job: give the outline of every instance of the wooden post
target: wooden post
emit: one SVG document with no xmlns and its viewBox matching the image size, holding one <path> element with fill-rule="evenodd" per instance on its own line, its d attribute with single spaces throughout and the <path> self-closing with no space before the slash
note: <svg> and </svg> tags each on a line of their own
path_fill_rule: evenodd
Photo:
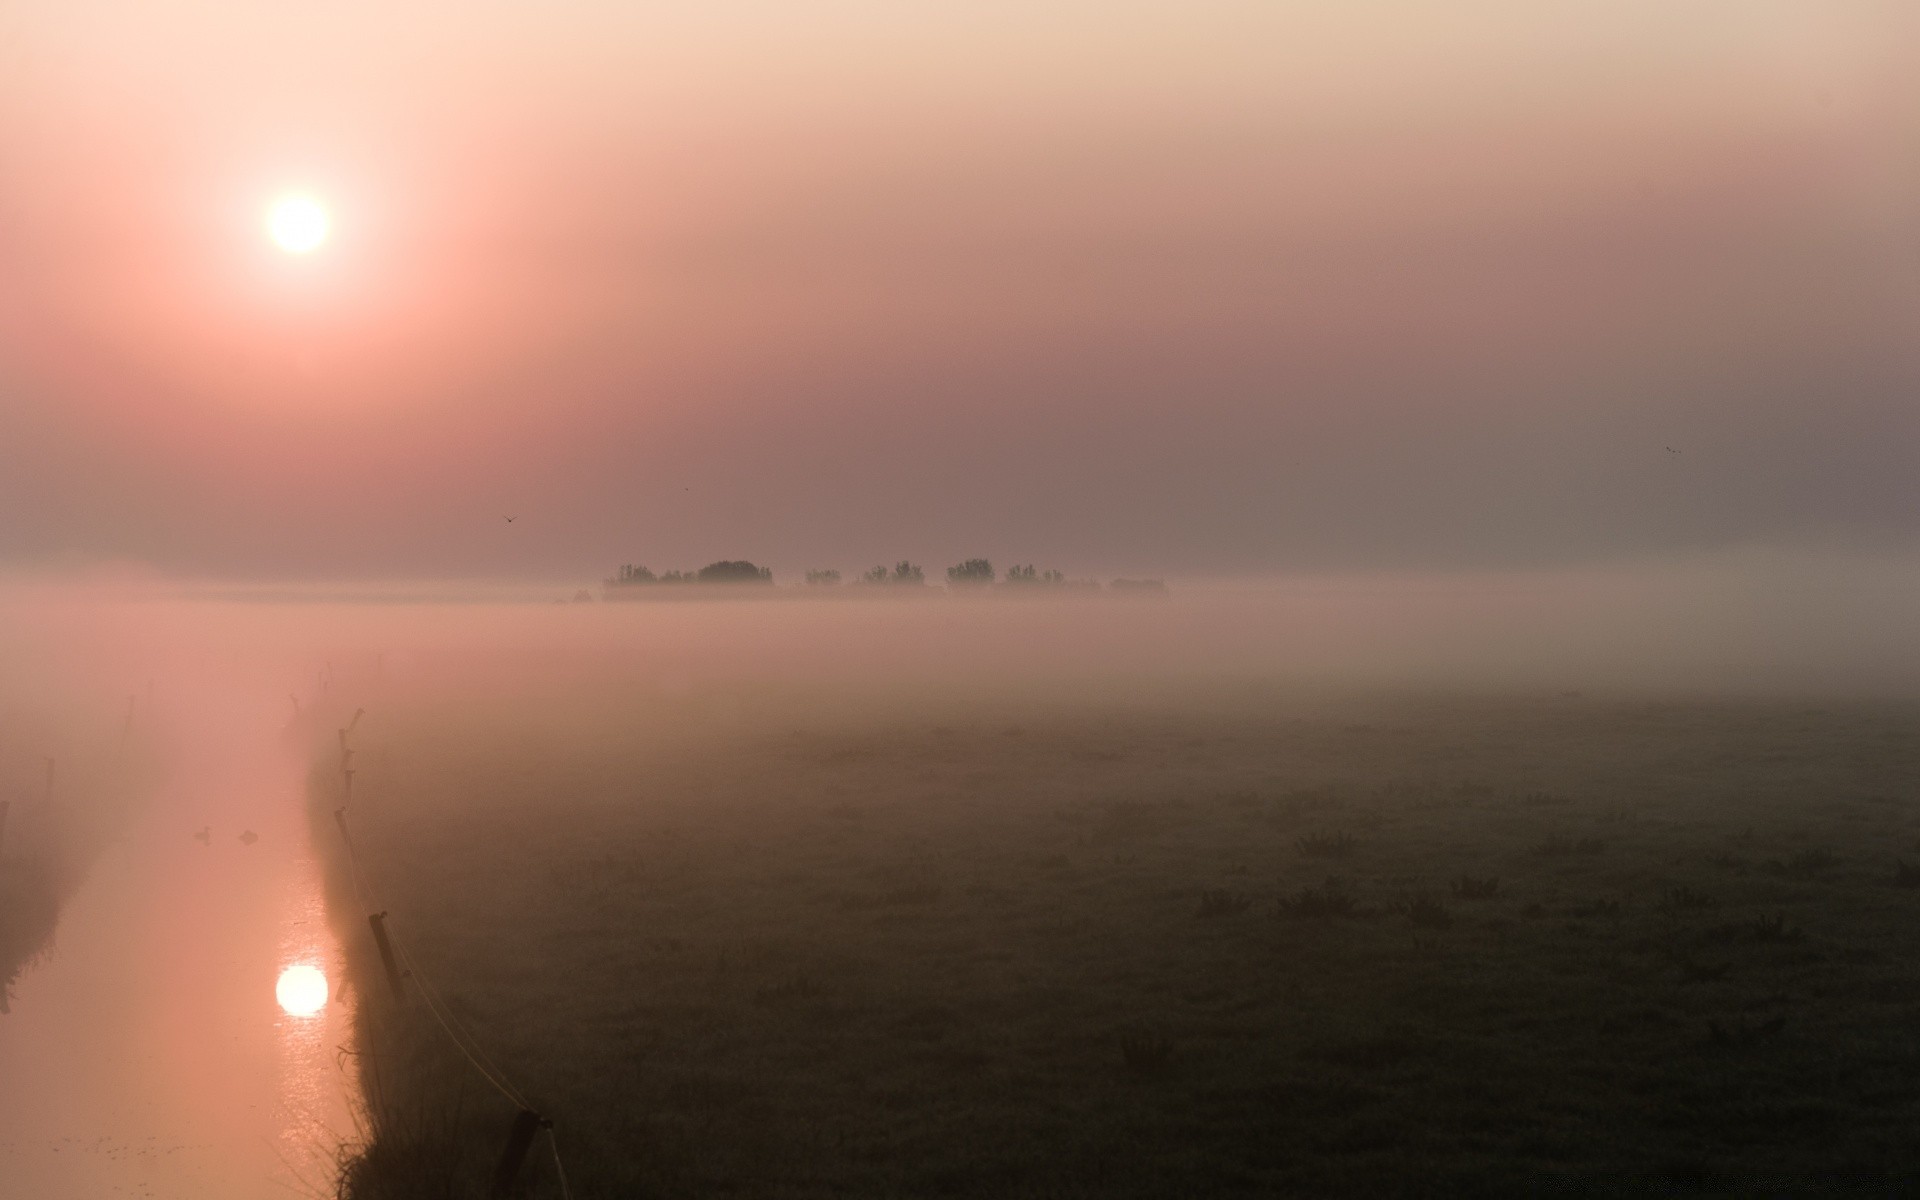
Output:
<svg viewBox="0 0 1920 1200">
<path fill-rule="evenodd" d="M 499 1200 L 507 1196 L 518 1175 L 537 1132 L 547 1124 L 538 1113 L 523 1109 L 516 1115 L 504 1150 L 497 1167 L 490 1194 L 492 1200 Z"/>
<path fill-rule="evenodd" d="M 388 913 L 383 911 L 369 916 L 369 923 L 374 937 L 395 999 L 404 1000 L 403 979 L 390 940 L 384 926 L 384 920 Z"/>
</svg>

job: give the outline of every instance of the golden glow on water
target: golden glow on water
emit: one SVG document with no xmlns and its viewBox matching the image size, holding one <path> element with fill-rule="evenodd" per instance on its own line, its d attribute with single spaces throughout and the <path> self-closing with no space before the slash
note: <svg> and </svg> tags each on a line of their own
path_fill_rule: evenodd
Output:
<svg viewBox="0 0 1920 1200">
<path fill-rule="evenodd" d="M 0 1200 L 59 1200 L 119 1196 L 235 1200 L 334 1194 L 341 1151 L 359 1143 L 352 994 L 340 975 L 341 950 L 327 921 L 321 867 L 307 841 L 303 766 L 276 751 L 277 722 L 256 737 L 236 736 L 232 712 L 280 714 L 244 693 L 225 708 L 226 693 L 211 691 L 188 711 L 213 715 L 183 753 L 198 769 L 158 794 L 98 861 L 64 911 L 55 950 L 15 982 L 13 1011 L 0 1019 Z M 188 835 L 208 823 L 221 830 L 254 829 L 261 835 L 251 846 L 226 836 L 205 845 Z M 137 994 L 124 987 L 128 977 L 144 981 Z"/>
<path fill-rule="evenodd" d="M 329 985 L 326 975 L 317 967 L 310 964 L 296 964 L 287 967 L 280 974 L 275 989 L 276 999 L 287 1013 L 297 1016 L 312 1016 L 324 1010 L 329 997 Z"/>
</svg>

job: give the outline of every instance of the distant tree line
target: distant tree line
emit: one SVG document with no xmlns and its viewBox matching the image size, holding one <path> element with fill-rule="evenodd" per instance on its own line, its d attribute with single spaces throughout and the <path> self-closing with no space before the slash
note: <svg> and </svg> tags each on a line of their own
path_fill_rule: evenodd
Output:
<svg viewBox="0 0 1920 1200">
<path fill-rule="evenodd" d="M 1099 584 L 1092 580 L 1070 580 L 1063 572 L 1051 569 L 1041 572 L 1032 563 L 1008 568 L 999 586 L 1014 587 L 1045 587 L 1098 588 Z M 989 559 L 970 559 L 947 569 L 950 586 L 958 588 L 981 588 L 995 585 L 995 570 Z"/>
<path fill-rule="evenodd" d="M 608 587 L 622 587 L 667 584 L 701 583 L 706 584 L 772 584 L 772 571 L 744 560 L 724 560 L 709 564 L 696 571 L 670 571 L 657 575 L 643 565 L 626 564 L 620 567 L 618 575 L 605 581 Z"/>
<path fill-rule="evenodd" d="M 1058 569 L 1038 570 L 1034 564 L 1014 565 L 998 577 L 991 560 L 973 557 L 946 569 L 948 588 L 955 591 L 996 588 L 1024 589 L 1035 588 L 1098 590 L 1099 581 L 1070 579 Z M 615 576 L 604 581 L 609 589 L 681 584 L 773 584 L 772 571 L 745 560 L 722 560 L 693 571 L 672 570 L 658 575 L 643 565 L 622 564 Z M 860 574 L 853 583 L 858 587 L 924 588 L 927 582 L 921 566 L 902 559 L 890 568 L 882 564 Z M 1115 579 L 1110 586 L 1116 592 L 1165 593 L 1165 584 L 1158 580 Z M 812 569 L 805 572 L 805 584 L 812 588 L 840 587 L 843 575 L 836 569 Z"/>
<path fill-rule="evenodd" d="M 948 587 L 953 590 L 982 589 L 997 587 L 1020 588 L 1031 587 L 1077 589 L 1099 589 L 1097 580 L 1074 580 L 1057 569 L 1039 570 L 1034 564 L 1014 565 L 999 576 L 989 558 L 971 558 L 946 568 Z M 856 582 L 869 585 L 925 586 L 924 572 L 919 566 L 903 560 L 890 569 L 880 565 L 862 574 Z M 1165 592 L 1165 584 L 1159 580 L 1116 579 L 1111 585 L 1116 591 Z M 809 570 L 806 576 L 808 585 L 825 587 L 836 586 L 842 581 L 838 570 Z"/>
<path fill-rule="evenodd" d="M 879 585 L 917 587 L 924 586 L 924 573 L 920 567 L 905 560 L 901 560 L 890 570 L 883 565 L 875 567 L 861 575 L 859 582 L 868 585 Z"/>
</svg>

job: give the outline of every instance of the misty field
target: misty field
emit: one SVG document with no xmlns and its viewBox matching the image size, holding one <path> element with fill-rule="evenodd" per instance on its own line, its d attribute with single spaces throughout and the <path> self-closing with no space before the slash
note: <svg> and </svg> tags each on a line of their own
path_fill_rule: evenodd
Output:
<svg viewBox="0 0 1920 1200">
<path fill-rule="evenodd" d="M 457 691 L 380 697 L 354 732 L 352 820 L 370 895 L 453 1012 L 548 1118 L 576 1196 L 1108 1196 L 1501 1193 L 1885 1193 L 1920 1186 L 1920 961 L 1920 705 L 1593 699 L 1585 696 L 1330 698 L 1245 681 L 1201 686 L 851 699 L 739 688 L 587 689 L 566 700 Z M 513 1114 L 444 1043 L 417 995 L 396 1008 L 330 850 L 361 1007 L 376 1140 L 342 1185 L 356 1197 L 478 1194 Z M 315 829 L 330 848 L 340 785 L 331 735 L 314 771 Z M 559 1195 L 543 1143 L 522 1175 L 527 1196 Z"/>
</svg>

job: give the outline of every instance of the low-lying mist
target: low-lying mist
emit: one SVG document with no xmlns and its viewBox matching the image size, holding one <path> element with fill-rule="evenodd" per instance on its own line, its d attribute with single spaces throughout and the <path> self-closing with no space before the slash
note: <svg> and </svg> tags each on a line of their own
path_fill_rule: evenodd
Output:
<svg viewBox="0 0 1920 1200">
<path fill-rule="evenodd" d="M 321 912 L 294 904 L 310 962 L 344 995 L 359 1082 L 315 1059 L 358 1116 L 307 1148 L 343 1168 L 338 1195 L 418 1194 L 428 1176 L 482 1195 L 516 1103 L 552 1121 L 577 1194 L 1153 1196 L 1392 1193 L 1412 1178 L 1494 1190 L 1546 1170 L 1704 1179 L 1900 1158 L 1910 1127 L 1892 1076 L 1909 1068 L 1856 1050 L 1885 1043 L 1911 991 L 1892 965 L 1920 872 L 1897 857 L 1920 834 L 1907 799 L 1920 691 L 1920 571 L 1910 559 L 1733 554 L 1676 565 L 1176 582 L 1165 596 L 1015 589 L 664 590 L 648 600 L 576 600 L 577 586 L 16 583 L 0 595 L 0 799 L 12 798 L 14 831 L 0 861 L 0 981 L 34 1020 L 64 1007 L 44 998 L 80 995 L 62 957 L 145 973 L 201 1010 L 217 990 L 256 1034 L 283 962 L 239 927 L 217 936 L 208 912 L 283 910 L 300 898 L 301 862 L 327 874 Z M 411 992 L 429 978 L 515 1088 L 495 1096 Z M 262 1108 L 240 1092 L 209 1161 L 252 1178 Z M 1843 1146 L 1750 1115 L 1754 1095 L 1784 1113 L 1850 1106 Z M 171 1078 L 74 1091 L 70 1126 Z M 118 912 L 167 915 L 157 966 L 144 966 Z M 378 912 L 409 973 L 381 962 L 367 921 Z M 538 1162 L 523 1177 L 529 1198 L 561 1195 L 557 1172 Z M 204 1026 L 153 1021 L 155 1046 L 202 1039 Z M 1836 1053 L 1853 1081 L 1839 1102 L 1824 1090 Z M 1541 1096 L 1569 1106 L 1566 1122 L 1540 1124 Z"/>
<path fill-rule="evenodd" d="M 17 583 L 0 592 L 0 687 L 12 696 L 124 698 L 161 676 L 218 678 L 300 696 L 349 671 L 376 671 L 386 683 L 518 696 L 612 679 L 665 699 L 720 689 L 800 689 L 818 699 L 1036 695 L 1091 687 L 1157 689 L 1182 680 L 1249 678 L 1313 687 L 1856 696 L 1910 695 L 1920 689 L 1920 632 L 1910 617 L 1920 596 L 1920 561 L 1912 557 L 1754 552 L 1677 563 L 1556 570 L 1327 575 L 1176 584 L 1170 597 L 954 595 L 932 587 L 910 599 L 874 599 L 850 588 L 664 601 L 569 603 L 573 586 L 273 586 Z"/>
</svg>

